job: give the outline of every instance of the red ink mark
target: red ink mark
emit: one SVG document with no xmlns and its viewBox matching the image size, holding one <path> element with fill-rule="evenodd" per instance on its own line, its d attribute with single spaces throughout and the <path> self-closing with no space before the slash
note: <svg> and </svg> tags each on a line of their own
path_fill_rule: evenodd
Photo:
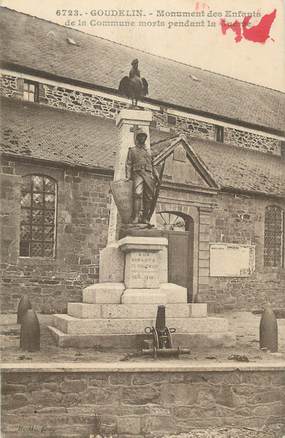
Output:
<svg viewBox="0 0 285 438">
<path fill-rule="evenodd" d="M 230 29 L 236 34 L 235 40 L 236 42 L 240 42 L 242 39 L 241 29 L 241 25 L 239 21 L 237 20 L 233 23 L 227 23 L 226 24 L 225 19 L 221 19 L 220 23 L 221 25 L 221 29 L 223 34 L 226 34 L 227 30 Z"/>
<path fill-rule="evenodd" d="M 260 21 L 256 26 L 248 27 L 247 27 L 252 17 L 251 16 L 245 17 L 242 24 L 243 30 L 243 35 L 245 39 L 249 40 L 254 42 L 265 43 L 266 41 L 269 37 L 269 33 L 273 22 L 276 16 L 276 8 L 271 14 L 267 14 L 262 17 Z"/>
<path fill-rule="evenodd" d="M 201 9 L 203 10 L 207 8 L 208 10 L 209 8 L 209 7 L 207 3 L 202 3 L 198 1 L 195 4 L 195 10 L 198 11 Z"/>
<path fill-rule="evenodd" d="M 236 42 L 240 42 L 243 37 L 247 40 L 264 44 L 269 37 L 269 33 L 273 22 L 276 17 L 276 8 L 271 14 L 267 14 L 262 17 L 259 23 L 255 26 L 249 27 L 252 16 L 246 16 L 241 23 L 237 20 L 232 23 L 226 23 L 225 19 L 221 19 L 220 23 L 222 32 L 224 34 L 226 34 L 227 30 L 230 29 L 236 34 L 235 39 Z"/>
</svg>

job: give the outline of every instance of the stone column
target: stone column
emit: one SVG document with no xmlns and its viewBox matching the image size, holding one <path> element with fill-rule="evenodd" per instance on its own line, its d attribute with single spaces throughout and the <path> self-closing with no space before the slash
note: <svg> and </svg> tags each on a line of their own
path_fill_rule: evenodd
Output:
<svg viewBox="0 0 285 438">
<path fill-rule="evenodd" d="M 210 266 L 210 247 L 209 245 L 210 237 L 211 209 L 205 207 L 199 209 L 199 257 L 198 261 L 199 265 L 199 272 L 198 270 L 199 277 L 198 281 L 199 289 L 198 296 L 203 299 L 203 295 L 207 294 L 209 288 Z"/>
<path fill-rule="evenodd" d="M 137 127 L 142 129 L 147 133 L 146 147 L 150 149 L 150 141 L 149 128 L 152 117 L 152 111 L 140 110 L 123 109 L 117 116 L 116 124 L 119 130 L 119 142 L 117 148 L 114 173 L 114 181 L 126 178 L 125 177 L 125 166 L 129 147 L 134 146 L 134 131 Z M 108 238 L 108 244 L 115 242 L 117 240 L 118 212 L 113 199 L 112 198 L 109 223 Z"/>
</svg>

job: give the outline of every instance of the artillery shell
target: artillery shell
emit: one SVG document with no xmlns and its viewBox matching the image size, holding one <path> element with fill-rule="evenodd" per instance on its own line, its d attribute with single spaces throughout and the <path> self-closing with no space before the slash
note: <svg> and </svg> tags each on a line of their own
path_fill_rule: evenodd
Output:
<svg viewBox="0 0 285 438">
<path fill-rule="evenodd" d="M 31 302 L 30 301 L 27 295 L 23 295 L 20 300 L 17 311 L 17 324 L 21 324 L 23 316 L 26 312 L 27 310 L 32 308 Z"/>
<path fill-rule="evenodd" d="M 20 342 L 20 346 L 23 351 L 27 351 L 32 352 L 40 350 L 40 326 L 38 318 L 36 312 L 32 309 L 28 309 L 23 316 L 21 325 Z"/>
<path fill-rule="evenodd" d="M 260 322 L 260 350 L 265 348 L 272 352 L 278 352 L 278 327 L 276 318 L 270 304 L 267 304 L 264 309 Z"/>
</svg>

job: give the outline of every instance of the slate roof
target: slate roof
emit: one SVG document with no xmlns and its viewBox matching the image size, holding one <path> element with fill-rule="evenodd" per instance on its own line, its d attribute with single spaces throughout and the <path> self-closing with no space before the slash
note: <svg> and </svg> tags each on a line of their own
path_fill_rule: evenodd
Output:
<svg viewBox="0 0 285 438">
<path fill-rule="evenodd" d="M 97 167 L 111 170 L 113 167 L 118 139 L 118 129 L 112 120 L 51 108 L 47 106 L 5 98 L 1 98 L 2 113 L 1 148 L 2 152 L 19 157 L 29 157 L 72 165 L 87 166 L 91 168 Z M 204 162 L 206 167 L 217 184 L 222 188 L 253 191 L 253 192 L 285 197 L 285 161 L 278 157 L 223 144 L 212 141 L 187 137 L 188 141 L 200 159 Z M 169 134 L 152 129 L 151 134 L 152 147 L 156 154 L 169 144 Z"/>
<path fill-rule="evenodd" d="M 241 81 L 151 54 L 69 28 L 5 8 L 1 8 L 0 21 L 0 36 L 2 43 L 2 60 L 7 63 L 40 71 L 72 80 L 76 80 L 95 85 L 117 90 L 120 79 L 127 74 L 130 68 L 130 62 L 135 58 L 139 58 L 142 75 L 149 81 L 149 97 L 153 100 L 166 103 L 200 112 L 205 112 L 237 121 L 250 123 L 280 131 L 285 131 L 285 93 Z M 67 38 L 73 39 L 79 46 L 72 45 L 67 42 Z M 198 81 L 192 78 L 196 77 Z"/>
<path fill-rule="evenodd" d="M 64 163 L 71 165 L 82 165 L 93 167 L 112 168 L 115 151 L 116 127 L 114 121 L 107 119 L 101 119 L 88 115 L 56 109 L 47 106 L 5 98 L 1 98 L 1 107 L 2 111 L 1 118 L 2 131 L 1 148 L 3 152 L 19 155 L 25 157 L 30 157 Z"/>
</svg>

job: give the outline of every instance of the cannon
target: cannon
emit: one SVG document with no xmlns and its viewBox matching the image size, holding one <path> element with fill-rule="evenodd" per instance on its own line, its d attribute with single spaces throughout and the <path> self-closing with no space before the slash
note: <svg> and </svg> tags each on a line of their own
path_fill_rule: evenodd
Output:
<svg viewBox="0 0 285 438">
<path fill-rule="evenodd" d="M 260 331 L 260 336 L 259 340 L 260 344 L 260 349 L 266 349 L 272 352 L 278 352 L 278 328 L 277 319 L 271 306 L 268 302 L 264 308 L 260 322 L 259 333 Z"/>
<path fill-rule="evenodd" d="M 176 348 L 173 347 L 173 343 L 172 334 L 176 332 L 176 328 L 169 328 L 166 326 L 165 307 L 164 305 L 159 305 L 157 311 L 156 321 L 155 326 L 145 328 L 145 333 L 149 336 L 145 341 L 149 348 L 142 349 L 142 354 L 149 355 L 155 359 L 158 357 L 179 357 L 180 354 L 190 354 L 190 350 L 185 348 L 180 347 Z"/>
</svg>

